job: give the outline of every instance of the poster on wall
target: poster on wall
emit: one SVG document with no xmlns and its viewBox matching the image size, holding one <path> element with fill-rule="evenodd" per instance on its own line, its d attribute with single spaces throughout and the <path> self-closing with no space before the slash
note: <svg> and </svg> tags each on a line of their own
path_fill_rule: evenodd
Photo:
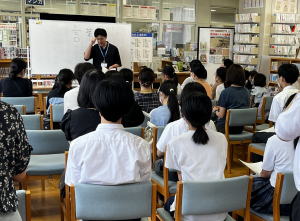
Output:
<svg viewBox="0 0 300 221">
<path fill-rule="evenodd" d="M 287 13 L 296 14 L 297 12 L 297 6 L 298 0 L 275 0 L 275 10 L 274 8 L 275 13 L 282 13 L 289 14 Z"/>
<path fill-rule="evenodd" d="M 153 38 L 152 33 L 132 33 L 131 41 L 132 59 L 133 62 L 152 62 L 153 56 Z"/>
<path fill-rule="evenodd" d="M 263 0 L 244 0 L 244 4 L 243 5 L 244 9 L 249 8 L 258 8 L 263 7 Z"/>
</svg>

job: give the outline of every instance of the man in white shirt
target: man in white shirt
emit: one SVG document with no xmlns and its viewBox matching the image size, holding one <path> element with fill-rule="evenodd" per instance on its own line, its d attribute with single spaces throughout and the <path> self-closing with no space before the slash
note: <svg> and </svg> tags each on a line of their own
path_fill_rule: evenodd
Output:
<svg viewBox="0 0 300 221">
<path fill-rule="evenodd" d="M 291 141 L 296 139 L 300 137 L 300 116 L 299 112 L 300 108 L 300 90 L 292 102 L 283 113 L 279 115 L 275 129 L 277 137 L 284 141 Z M 295 197 L 291 204 L 290 220 L 293 221 L 299 220 L 300 214 L 300 142 L 298 141 L 297 143 L 294 161 L 293 171 L 294 179 L 296 187 L 299 192 Z M 284 146 L 281 148 L 285 148 Z"/>
<path fill-rule="evenodd" d="M 77 100 L 79 90 L 79 86 L 77 87 L 72 89 L 65 93 L 64 98 L 64 113 L 66 113 L 68 109 L 74 110 L 79 108 Z M 88 62 L 83 62 L 85 63 L 80 63 L 76 65 L 74 72 L 75 77 L 79 84 L 80 85 L 82 79 L 85 73 L 90 70 L 95 68 L 92 64 Z"/>
<path fill-rule="evenodd" d="M 69 152 L 66 172 L 65 183 L 69 185 L 73 183 L 85 183 L 105 185 L 115 185 L 129 183 L 133 183 L 151 180 L 151 159 L 150 146 L 148 142 L 141 138 L 125 131 L 121 123 L 122 117 L 130 111 L 134 103 L 134 96 L 132 91 L 125 82 L 120 79 L 114 78 L 101 81 L 95 89 L 93 102 L 96 108 L 100 113 L 101 118 L 101 122 L 95 131 L 82 136 L 72 141 Z"/>
<path fill-rule="evenodd" d="M 292 64 L 284 64 L 279 67 L 278 72 L 278 78 L 277 82 L 279 87 L 283 89 L 283 91 L 278 94 L 274 97 L 270 111 L 269 117 L 269 121 L 276 123 L 278 117 L 281 112 L 282 114 L 283 108 L 284 106 L 289 97 L 293 94 L 297 93 L 298 90 L 293 86 L 292 85 L 298 80 L 299 74 L 299 70 L 296 65 Z"/>
</svg>

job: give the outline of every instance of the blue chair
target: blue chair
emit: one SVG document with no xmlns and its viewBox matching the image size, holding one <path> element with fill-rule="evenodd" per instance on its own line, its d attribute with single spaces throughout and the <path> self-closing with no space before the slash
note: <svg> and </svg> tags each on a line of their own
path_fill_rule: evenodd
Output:
<svg viewBox="0 0 300 221">
<path fill-rule="evenodd" d="M 139 126 L 141 126 L 145 128 L 147 127 L 147 122 L 150 121 L 150 114 L 146 113 L 148 112 L 143 111 L 144 116 L 145 118 L 144 117 L 144 122 Z"/>
<path fill-rule="evenodd" d="M 245 221 L 250 221 L 250 204 L 252 185 L 252 177 L 244 176 L 239 177 L 210 181 L 179 181 L 177 184 L 176 203 L 175 214 L 175 221 L 180 221 L 182 215 L 208 215 L 212 214 L 225 213 L 238 210 L 243 210 L 245 217 Z M 157 217 L 161 220 L 174 220 L 167 211 L 162 208 L 156 210 L 158 213 Z M 234 219 L 228 214 L 225 221 L 233 221 Z"/>
<path fill-rule="evenodd" d="M 280 213 L 280 204 L 290 204 L 297 193 L 298 191 L 295 186 L 294 178 L 293 176 L 293 172 L 284 172 L 280 173 L 277 173 L 277 175 L 274 192 L 273 199 L 273 214 L 259 213 L 250 208 L 250 220 L 261 221 L 289 221 L 289 216 L 281 216 Z M 242 211 L 236 211 L 236 214 L 242 216 L 243 218 L 243 215 Z M 233 216 L 235 215 L 234 213 Z"/>
<path fill-rule="evenodd" d="M 31 198 L 30 191 L 21 190 L 17 190 L 16 193 L 17 196 L 19 201 L 18 208 L 18 210 L 22 219 L 22 221 L 31 221 Z"/>
<path fill-rule="evenodd" d="M 247 162 L 251 163 L 252 153 L 259 154 L 257 155 L 263 156 L 264 154 L 265 149 L 266 145 L 266 143 L 250 143 L 248 147 L 248 149 Z M 250 175 L 250 170 L 247 166 L 247 174 Z"/>
<path fill-rule="evenodd" d="M 74 221 L 78 219 L 87 220 L 122 220 L 142 218 L 143 221 L 149 220 L 143 217 L 150 217 L 152 221 L 156 221 L 156 185 L 149 182 L 142 182 L 140 183 L 128 184 L 113 186 L 95 185 L 78 183 L 70 185 L 71 195 L 71 220 Z"/>
<path fill-rule="evenodd" d="M 25 130 L 43 130 L 43 115 L 37 114 L 35 115 L 22 115 L 24 127 L 25 127 Z"/>
<path fill-rule="evenodd" d="M 17 110 L 18 111 L 20 115 L 26 115 L 26 106 L 24 105 L 13 105 Z"/>
<path fill-rule="evenodd" d="M 53 123 L 58 122 L 56 123 L 60 123 L 64 115 L 64 105 L 50 105 L 50 130 L 53 130 L 54 126 L 53 128 Z"/>
<path fill-rule="evenodd" d="M 243 149 L 243 160 L 244 160 L 246 152 L 247 146 L 249 143 L 252 143 L 252 139 L 253 133 L 245 131 L 239 134 L 229 134 L 229 128 L 232 127 L 237 127 L 242 126 L 244 127 L 249 125 L 253 126 L 255 132 L 256 128 L 257 108 L 248 108 L 246 109 L 231 109 L 227 110 L 226 120 L 225 125 L 225 136 L 227 140 L 228 144 L 227 159 L 227 165 L 228 173 L 231 174 L 231 164 L 233 160 L 233 146 L 237 144 L 241 144 L 244 146 Z"/>
<path fill-rule="evenodd" d="M 60 179 L 61 175 L 65 168 L 65 151 L 68 151 L 69 147 L 69 143 L 65 140 L 65 134 L 60 130 L 27 130 L 26 132 L 28 137 L 29 143 L 33 148 L 33 149 L 29 164 L 27 168 L 27 172 L 25 177 L 23 181 L 24 189 L 27 190 L 27 180 L 42 180 L 42 187 L 45 191 L 45 184 L 44 186 L 45 179 L 51 178 Z"/>
<path fill-rule="evenodd" d="M 140 137 L 144 139 L 145 128 L 140 126 L 136 127 L 132 127 L 124 128 L 125 130 L 126 131 Z"/>
<path fill-rule="evenodd" d="M 26 107 L 26 114 L 37 114 L 37 98 L 35 97 L 3 97 L 2 96 L 1 101 L 14 105 L 25 105 Z"/>
</svg>

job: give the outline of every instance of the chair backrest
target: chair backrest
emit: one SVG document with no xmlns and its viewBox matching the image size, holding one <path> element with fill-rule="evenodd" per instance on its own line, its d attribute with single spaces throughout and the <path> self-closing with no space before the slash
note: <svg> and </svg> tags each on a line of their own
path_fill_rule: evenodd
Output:
<svg viewBox="0 0 300 221">
<path fill-rule="evenodd" d="M 145 128 L 147 127 L 147 122 L 150 121 L 150 114 L 146 113 L 148 112 L 143 111 L 144 116 L 145 118 L 144 117 L 144 122 L 139 126 L 141 126 Z"/>
<path fill-rule="evenodd" d="M 274 97 L 272 96 L 267 97 L 263 98 L 267 100 L 266 101 L 264 111 L 270 111 L 273 100 Z"/>
<path fill-rule="evenodd" d="M 165 128 L 165 126 L 157 126 L 157 138 L 156 142 L 158 142 L 160 138 L 160 137 L 162 134 Z"/>
<path fill-rule="evenodd" d="M 229 117 L 229 127 L 240 126 L 254 125 L 256 122 L 257 112 L 257 108 L 250 108 L 246 109 L 231 109 L 229 110 L 230 116 L 226 116 Z"/>
<path fill-rule="evenodd" d="M 43 115 L 37 114 L 35 115 L 22 115 L 24 127 L 25 127 L 25 130 L 42 130 L 43 128 Z"/>
<path fill-rule="evenodd" d="M 294 180 L 293 172 L 282 172 L 282 173 L 284 176 L 282 186 L 280 201 L 280 204 L 291 204 L 292 201 L 295 196 L 296 195 L 298 191 L 296 188 Z"/>
<path fill-rule="evenodd" d="M 18 208 L 18 210 L 22 219 L 22 221 L 30 221 L 31 219 L 31 204 L 30 195 L 30 191 L 21 190 L 17 190 L 16 193 L 17 196 L 19 201 Z"/>
<path fill-rule="evenodd" d="M 140 126 L 136 127 L 131 127 L 125 128 L 125 132 L 126 131 L 135 135 L 143 138 L 144 136 L 144 127 Z"/>
<path fill-rule="evenodd" d="M 213 108 L 215 106 L 216 106 L 217 103 L 216 100 L 211 100 Z"/>
<path fill-rule="evenodd" d="M 1 101 L 14 105 L 25 105 L 26 107 L 26 113 L 30 113 L 30 114 L 34 113 L 35 114 L 37 109 L 36 106 L 37 105 L 36 102 L 37 99 L 34 97 L 3 97 L 2 96 Z"/>
<path fill-rule="evenodd" d="M 26 106 L 24 105 L 14 105 L 15 109 L 16 108 L 20 115 L 25 115 L 26 113 Z"/>
<path fill-rule="evenodd" d="M 248 195 L 250 196 L 252 185 L 252 178 L 245 176 L 240 176 L 240 177 L 211 181 L 182 181 L 183 186 L 182 191 L 182 198 L 181 215 L 205 215 L 223 213 L 236 210 L 245 209 L 250 202 Z"/>
<path fill-rule="evenodd" d="M 27 135 L 29 140 L 29 143 L 33 148 L 32 154 L 53 154 L 64 153 L 64 152 L 69 150 L 69 144 L 66 139 L 65 136 L 64 132 L 60 130 L 26 130 Z"/>
<path fill-rule="evenodd" d="M 53 122 L 61 122 L 62 119 L 64 115 L 64 105 L 51 105 L 50 110 L 51 110 L 51 106 L 52 108 L 52 118 Z M 50 115 L 51 115 L 51 111 L 50 111 Z"/>
<path fill-rule="evenodd" d="M 76 219 L 91 220 L 123 220 L 147 217 L 153 217 L 152 214 L 155 213 L 155 203 L 153 198 L 153 194 L 156 195 L 156 184 L 152 184 L 152 182 L 143 182 L 141 183 L 127 184 L 123 185 L 111 186 L 97 185 L 77 183 L 76 182 L 75 187 L 71 186 L 71 198 L 72 208 L 76 209 L 72 213 L 72 221 L 75 215 L 74 213 L 76 210 Z M 74 197 L 75 199 L 75 207 L 74 206 Z"/>
</svg>

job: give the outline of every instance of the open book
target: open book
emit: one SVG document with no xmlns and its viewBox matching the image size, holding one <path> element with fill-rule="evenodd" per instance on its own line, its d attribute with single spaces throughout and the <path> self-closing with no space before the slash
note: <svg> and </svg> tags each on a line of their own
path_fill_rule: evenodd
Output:
<svg viewBox="0 0 300 221">
<path fill-rule="evenodd" d="M 264 162 L 260 161 L 262 162 L 252 163 L 248 163 L 241 160 L 240 161 L 249 168 L 256 173 L 260 174 L 262 170 L 262 163 Z"/>
</svg>

